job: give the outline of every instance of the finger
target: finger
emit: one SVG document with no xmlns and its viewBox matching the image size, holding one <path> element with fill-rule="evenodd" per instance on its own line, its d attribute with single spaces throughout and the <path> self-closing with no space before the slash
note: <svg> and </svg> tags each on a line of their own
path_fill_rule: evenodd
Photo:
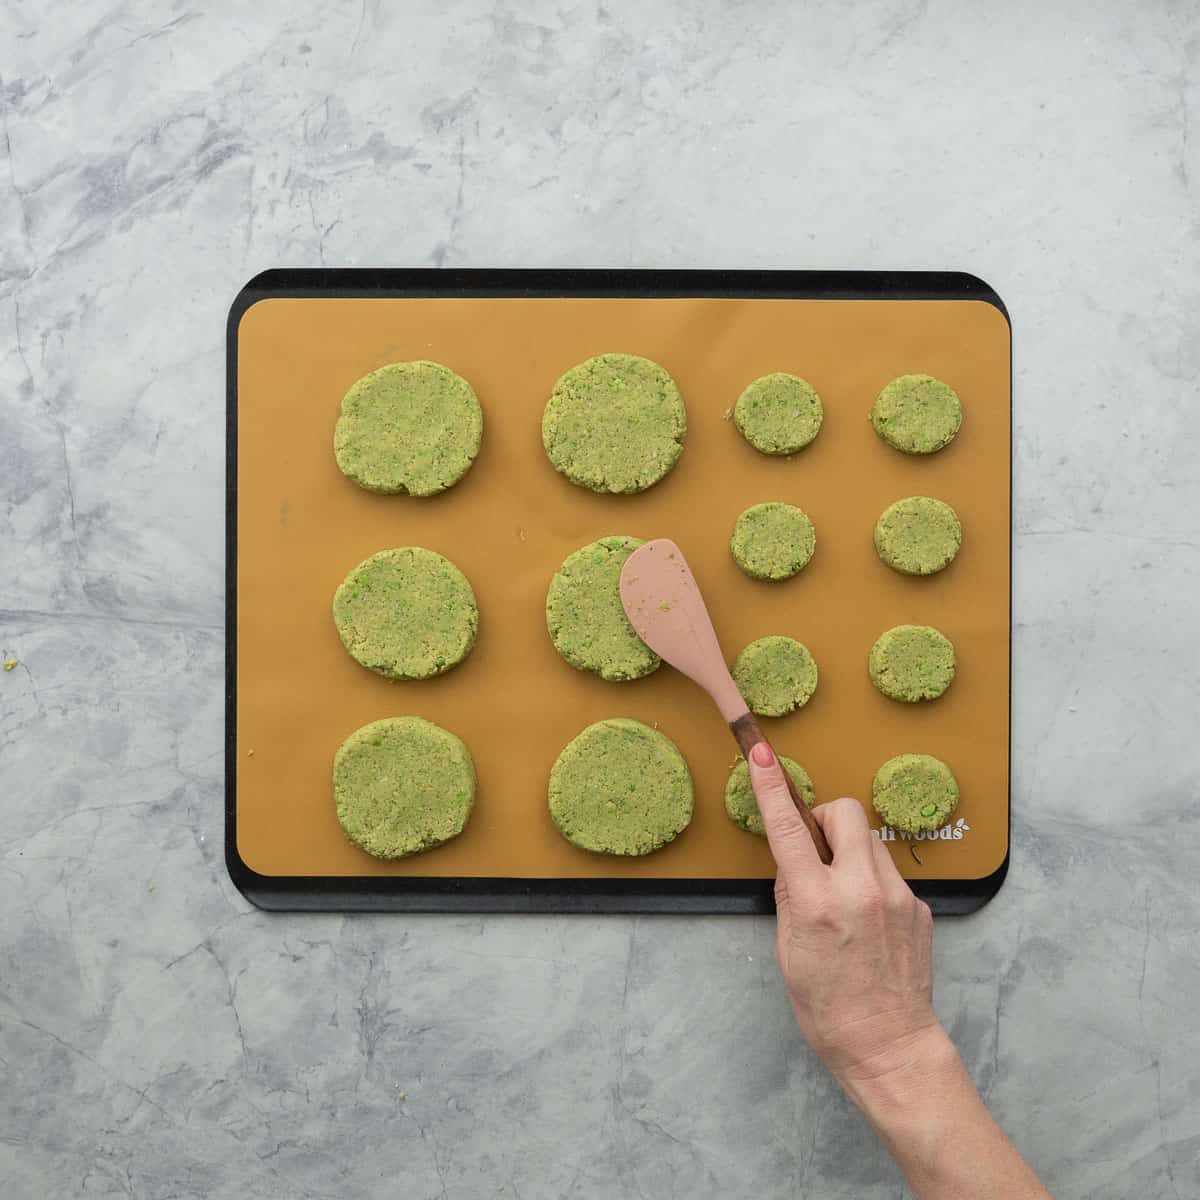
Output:
<svg viewBox="0 0 1200 1200">
<path fill-rule="evenodd" d="M 834 869 L 847 874 L 865 877 L 875 875 L 875 857 L 872 844 L 875 840 L 871 833 L 864 809 L 854 798 L 843 797 L 813 809 L 834 855 Z"/>
<path fill-rule="evenodd" d="M 876 876 L 885 895 L 897 899 L 906 899 L 911 897 L 911 891 L 895 865 L 891 852 L 878 837 L 872 835 L 871 840 L 874 854 Z"/>
<path fill-rule="evenodd" d="M 752 784 L 772 853 L 781 872 L 786 873 L 790 881 L 807 876 L 811 877 L 818 868 L 823 868 L 811 836 L 797 810 L 786 781 L 783 770 L 771 749 L 764 741 L 753 746 L 747 759 Z"/>
</svg>

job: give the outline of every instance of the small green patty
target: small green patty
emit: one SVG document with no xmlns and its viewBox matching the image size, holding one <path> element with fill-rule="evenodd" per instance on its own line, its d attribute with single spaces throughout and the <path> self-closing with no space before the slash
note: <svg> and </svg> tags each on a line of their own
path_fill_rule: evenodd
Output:
<svg viewBox="0 0 1200 1200">
<path fill-rule="evenodd" d="M 881 635 L 870 651 L 868 664 L 871 679 L 880 692 L 892 699 L 907 702 L 936 699 L 944 693 L 955 677 L 955 656 L 953 644 L 935 628 L 923 626 L 902 625 L 893 628 Z"/>
<path fill-rule="evenodd" d="M 809 383 L 800 377 L 782 372 L 775 372 L 754 380 L 740 395 L 734 407 L 733 418 L 735 426 L 752 446 L 768 455 L 787 455 L 799 451 L 814 440 L 821 428 L 823 411 L 819 396 Z"/>
<path fill-rule="evenodd" d="M 874 530 L 874 542 L 880 560 L 900 573 L 915 575 L 929 575 L 944 569 L 955 557 L 962 542 L 962 527 L 956 512 L 949 504 L 931 497 L 913 496 L 894 502 L 881 515 Z"/>
<path fill-rule="evenodd" d="M 872 787 L 874 807 L 885 825 L 910 834 L 938 829 L 950 819 L 958 804 L 959 792 L 956 780 L 947 765 L 936 757 L 920 754 L 903 754 L 886 761 L 876 773 Z"/>
<path fill-rule="evenodd" d="M 748 764 L 743 760 L 735 765 L 729 777 L 725 790 L 725 807 L 730 820 L 741 829 L 760 836 L 766 836 L 762 817 L 751 783 Z M 815 794 L 812 781 L 802 766 L 789 757 L 781 755 L 779 759 L 801 798 L 808 807 L 812 808 L 815 802 Z"/>
<path fill-rule="evenodd" d="M 478 610 L 471 584 L 457 567 L 441 555 L 419 546 L 380 551 L 356 566 L 337 589 L 333 601 L 333 617 L 341 640 L 352 657 L 366 668 L 393 679 L 422 679 L 444 673 L 465 658 L 474 644 L 478 626 Z"/>
<path fill-rule="evenodd" d="M 642 542 L 638 538 L 612 535 L 592 543 L 569 555 L 550 582 L 546 604 L 547 625 L 554 647 L 569 664 L 581 670 L 589 670 L 610 681 L 634 680 L 654 672 L 660 665 L 660 658 L 641 641 L 626 615 L 620 599 L 619 582 L 624 561 Z"/>
<path fill-rule="evenodd" d="M 648 359 L 628 354 L 605 354 L 589 359 L 565 372 L 557 381 L 543 414 L 542 429 L 544 448 L 553 466 L 575 484 L 602 493 L 636 493 L 651 487 L 670 471 L 682 453 L 687 414 L 678 388 L 666 370 Z"/>
<path fill-rule="evenodd" d="M 345 394 L 334 434 L 335 457 L 342 472 L 363 488 L 378 493 L 429 496 L 448 489 L 466 474 L 479 450 L 482 434 L 482 411 L 470 384 L 445 366 L 427 360 L 389 364 L 357 380 Z"/>
<path fill-rule="evenodd" d="M 818 680 L 817 664 L 806 646 L 790 637 L 774 635 L 757 639 L 745 647 L 737 657 L 732 668 L 733 679 L 751 711 L 760 716 L 782 716 L 806 704 L 815 690 Z"/>
<path fill-rule="evenodd" d="M 961 403 L 957 394 L 949 385 L 928 375 L 917 374 L 898 377 L 885 386 L 875 401 L 870 417 L 873 427 L 880 438 L 899 451 L 913 456 L 936 452 L 950 443 L 959 431 L 962 418 Z"/>
<path fill-rule="evenodd" d="M 791 577 L 804 568 L 811 559 L 816 543 L 815 529 L 809 517 L 799 508 L 782 502 L 768 502 L 751 506 L 740 515 L 735 525 L 730 544 L 733 557 L 744 572 L 754 578 L 776 581 Z"/>
<path fill-rule="evenodd" d="M 648 854 L 673 840 L 690 822 L 693 809 L 693 787 L 687 764 L 673 742 L 663 734 L 635 720 L 618 718 L 599 722 L 586 728 L 564 748 L 551 770 L 548 797 L 550 814 L 562 835 L 575 846 L 594 852 L 630 856 Z"/>
<path fill-rule="evenodd" d="M 463 831 L 474 803 L 476 780 L 474 765 L 468 749 L 458 737 L 420 717 L 382 719 L 361 727 L 347 738 L 335 755 L 333 773 L 334 795 L 338 820 L 349 840 L 371 855 L 387 859 L 403 857 L 449 841 Z"/>
</svg>

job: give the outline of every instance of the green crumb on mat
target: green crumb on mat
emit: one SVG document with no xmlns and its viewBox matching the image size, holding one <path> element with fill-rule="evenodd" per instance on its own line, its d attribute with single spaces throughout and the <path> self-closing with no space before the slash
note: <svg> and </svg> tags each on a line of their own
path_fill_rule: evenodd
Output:
<svg viewBox="0 0 1200 1200">
<path fill-rule="evenodd" d="M 3 667 L 5 671 L 12 671 L 18 664 L 18 660 L 14 659 L 8 659 L 3 662 Z"/>
<path fill-rule="evenodd" d="M 659 602 L 658 607 L 660 611 L 665 613 L 670 611 L 672 607 L 671 602 L 664 600 Z"/>
<path fill-rule="evenodd" d="M 154 893 L 155 889 L 155 884 L 151 883 L 148 887 L 148 892 Z"/>
</svg>

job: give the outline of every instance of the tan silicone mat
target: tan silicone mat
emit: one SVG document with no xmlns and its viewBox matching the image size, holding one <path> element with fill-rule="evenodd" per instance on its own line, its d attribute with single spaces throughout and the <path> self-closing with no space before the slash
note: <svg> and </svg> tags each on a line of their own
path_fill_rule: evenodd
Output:
<svg viewBox="0 0 1200 1200">
<path fill-rule="evenodd" d="M 237 848 L 248 867 L 264 875 L 761 878 L 775 874 L 766 843 L 733 827 L 724 815 L 723 790 L 735 753 L 733 740 L 705 696 L 668 667 L 634 683 L 612 684 L 570 668 L 551 647 L 543 617 L 547 582 L 567 553 L 603 535 L 668 536 L 679 542 L 698 576 L 728 657 L 759 635 L 788 634 L 808 644 L 819 665 L 820 687 L 804 710 L 764 724 L 778 749 L 806 765 L 821 801 L 852 794 L 868 804 L 875 768 L 898 752 L 930 752 L 950 764 L 962 788 L 956 837 L 917 844 L 921 865 L 901 840 L 888 843 L 909 878 L 977 879 L 1001 866 L 1008 844 L 1010 485 L 1010 332 L 1002 312 L 981 301 L 712 299 L 276 299 L 258 301 L 242 317 L 238 333 L 237 488 Z M 449 845 L 397 863 L 376 861 L 347 842 L 334 818 L 330 762 L 341 741 L 364 722 L 417 713 L 462 736 L 478 766 L 477 805 L 464 834 Z M 331 440 L 341 397 L 357 377 L 390 361 L 436 359 L 468 378 L 480 398 L 486 420 L 481 454 L 462 484 L 434 499 L 371 496 L 340 475 Z M 557 376 L 583 358 L 609 350 L 645 355 L 670 370 L 686 400 L 689 427 L 683 457 L 666 480 L 638 497 L 596 496 L 569 483 L 549 466 L 540 443 L 540 414 Z M 671 846 L 641 859 L 619 859 L 578 851 L 559 836 L 546 811 L 547 774 L 560 749 L 588 723 L 615 715 L 656 723 L 682 749 L 696 785 L 694 822 Z M 332 593 L 350 568 L 376 550 L 412 543 L 450 557 L 474 584 L 481 615 L 478 644 L 464 665 L 433 681 L 392 683 L 361 668 L 345 653 L 330 617 Z M 818 389 L 826 418 L 817 441 L 792 459 L 770 459 L 748 447 L 725 415 L 749 380 L 776 369 L 802 374 Z M 880 443 L 866 418 L 873 398 L 890 378 L 923 371 L 952 383 L 964 401 L 964 425 L 954 444 L 935 456 L 909 459 Z M 904 578 L 879 563 L 872 544 L 873 523 L 886 504 L 915 493 L 950 501 L 964 522 L 964 546 L 950 569 L 928 579 Z M 878 634 L 899 623 L 932 624 L 956 644 L 959 676 L 943 699 L 906 706 L 880 696 L 867 677 L 867 653 Z M 736 568 L 727 549 L 733 521 L 746 506 L 769 499 L 796 503 L 814 519 L 819 544 L 808 569 L 784 584 L 753 582 Z"/>
</svg>

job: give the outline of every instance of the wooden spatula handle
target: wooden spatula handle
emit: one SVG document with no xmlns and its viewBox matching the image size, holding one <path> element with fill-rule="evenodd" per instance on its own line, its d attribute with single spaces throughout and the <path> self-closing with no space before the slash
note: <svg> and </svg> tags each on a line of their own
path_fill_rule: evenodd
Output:
<svg viewBox="0 0 1200 1200">
<path fill-rule="evenodd" d="M 784 769 L 783 774 L 794 803 L 812 838 L 821 861 L 827 865 L 831 863 L 833 856 L 821 828 L 807 806 L 799 795 L 788 773 Z M 744 756 L 749 759 L 750 751 L 757 743 L 768 742 L 752 713 L 748 712 L 730 723 L 730 728 Z"/>
</svg>

